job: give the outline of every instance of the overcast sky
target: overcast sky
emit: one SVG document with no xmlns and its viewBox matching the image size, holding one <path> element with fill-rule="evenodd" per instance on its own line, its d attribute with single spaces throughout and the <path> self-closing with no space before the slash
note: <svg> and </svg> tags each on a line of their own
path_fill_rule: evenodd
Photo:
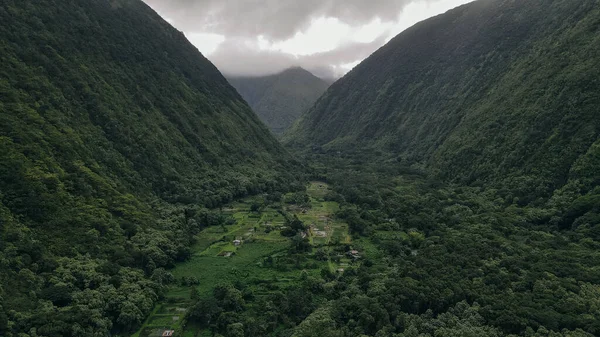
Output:
<svg viewBox="0 0 600 337">
<path fill-rule="evenodd" d="M 175 27 L 184 32 L 190 41 L 226 75 L 263 75 L 275 73 L 293 66 L 300 66 L 323 78 L 335 78 L 340 77 L 400 32 L 418 22 L 473 0 L 144 0 Z"/>
</svg>

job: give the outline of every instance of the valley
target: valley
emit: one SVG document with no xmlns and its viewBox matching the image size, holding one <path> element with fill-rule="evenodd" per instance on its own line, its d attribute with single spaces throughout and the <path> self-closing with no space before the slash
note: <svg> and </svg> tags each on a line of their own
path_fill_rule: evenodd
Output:
<svg viewBox="0 0 600 337">
<path fill-rule="evenodd" d="M 420 22 L 394 35 L 398 14 L 418 8 L 401 1 L 361 2 L 277 1 L 277 6 L 242 1 L 76 0 L 4 0 L 0 7 L 0 337 L 600 337 L 600 7 L 597 0 L 475 0 Z M 437 2 L 414 0 L 439 10 Z M 371 29 L 380 35 L 368 42 Z"/>
</svg>

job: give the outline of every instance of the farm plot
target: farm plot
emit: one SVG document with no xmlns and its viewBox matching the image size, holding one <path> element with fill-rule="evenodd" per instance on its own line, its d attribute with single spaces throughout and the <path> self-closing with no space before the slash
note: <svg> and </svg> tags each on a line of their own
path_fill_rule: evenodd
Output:
<svg viewBox="0 0 600 337">
<path fill-rule="evenodd" d="M 303 270 L 317 278 L 322 268 L 329 268 L 334 271 L 340 268 L 348 268 L 354 260 L 345 256 L 330 261 L 318 261 L 308 258 L 305 263 L 307 268 L 288 268 L 289 260 L 290 239 L 281 236 L 281 229 L 286 223 L 285 217 L 276 209 L 267 207 L 258 211 L 250 211 L 257 199 L 249 198 L 223 208 L 223 213 L 229 215 L 235 220 L 232 224 L 207 228 L 197 235 L 192 257 L 171 271 L 177 282 L 168 292 L 166 300 L 157 307 L 136 336 L 149 336 L 161 329 L 174 329 L 177 336 L 202 336 L 204 332 L 192 324 L 186 326 L 182 324 L 186 309 L 191 302 L 192 287 L 201 299 L 210 297 L 215 286 L 240 281 L 245 282 L 257 297 L 268 295 L 271 289 L 278 289 L 299 281 Z M 306 232 L 312 245 L 333 256 L 333 248 L 351 243 L 347 224 L 334 220 L 334 214 L 339 208 L 338 203 L 323 201 L 329 189 L 325 183 L 313 182 L 306 188 L 310 199 L 311 208 L 287 207 L 287 211 L 298 216 L 310 229 Z M 277 266 L 277 261 L 283 261 L 281 266 Z"/>
</svg>

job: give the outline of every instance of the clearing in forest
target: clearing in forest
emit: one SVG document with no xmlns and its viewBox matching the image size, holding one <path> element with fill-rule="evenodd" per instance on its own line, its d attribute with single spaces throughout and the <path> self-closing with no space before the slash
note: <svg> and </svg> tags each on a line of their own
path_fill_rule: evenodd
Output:
<svg viewBox="0 0 600 337">
<path fill-rule="evenodd" d="M 277 203 L 264 207 L 257 211 L 252 211 L 252 205 L 260 201 L 260 196 L 251 197 L 224 207 L 222 212 L 236 220 L 232 224 L 206 228 L 197 235 L 192 257 L 188 261 L 179 264 L 171 271 L 176 280 L 169 290 L 165 299 L 158 304 L 139 332 L 133 335 L 143 337 L 150 336 L 160 329 L 171 329 L 181 336 L 200 336 L 201 330 L 192 324 L 183 327 L 185 310 L 192 302 L 190 296 L 192 288 L 196 288 L 198 296 L 202 299 L 210 297 L 216 285 L 244 281 L 256 296 L 264 296 L 274 289 L 283 289 L 300 280 L 301 272 L 305 271 L 314 276 L 319 276 L 322 268 L 329 268 L 333 273 L 352 265 L 354 259 L 344 253 L 345 247 L 349 246 L 351 242 L 347 224 L 335 219 L 334 213 L 339 209 L 338 203 L 323 200 L 330 188 L 327 184 L 320 182 L 311 182 L 307 189 L 310 207 L 301 207 Z M 308 227 L 307 237 L 312 247 L 301 264 L 290 264 L 288 257 L 291 245 L 290 239 L 281 235 L 281 228 L 286 225 L 286 217 L 282 214 L 295 215 Z"/>
</svg>

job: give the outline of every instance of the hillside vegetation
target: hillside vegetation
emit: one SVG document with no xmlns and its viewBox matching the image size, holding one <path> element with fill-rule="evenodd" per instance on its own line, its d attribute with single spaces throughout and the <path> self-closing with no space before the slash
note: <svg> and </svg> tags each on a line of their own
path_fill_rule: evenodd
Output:
<svg viewBox="0 0 600 337">
<path fill-rule="evenodd" d="M 356 336 L 435 337 L 467 336 L 588 337 L 599 335 L 600 262 L 600 182 L 598 173 L 600 108 L 600 8 L 597 1 L 550 0 L 544 1 L 479 0 L 418 24 L 397 36 L 331 87 L 284 137 L 284 142 L 306 156 L 316 175 L 334 187 L 328 198 L 340 202 L 337 218 L 347 223 L 355 243 L 361 237 L 365 257 L 336 277 L 322 273 L 322 288 L 302 288 L 314 296 L 324 296 L 328 301 L 322 302 L 292 330 L 292 336 Z"/>
<path fill-rule="evenodd" d="M 420 23 L 400 34 L 333 85 L 290 132 L 286 140 L 289 145 L 316 150 L 377 153 L 385 158 L 426 167 L 440 177 L 463 183 L 503 187 L 527 203 L 537 196 L 547 196 L 571 179 L 589 187 L 600 180 L 596 169 L 599 145 L 600 119 L 598 113 L 600 102 L 600 8 L 595 0 L 564 0 L 515 2 L 510 0 L 479 0 Z"/>
<path fill-rule="evenodd" d="M 259 77 L 237 77 L 231 76 L 227 78 L 272 132 L 276 134 L 281 134 L 289 128 L 300 116 L 304 112 L 313 105 L 318 98 L 327 90 L 329 83 L 298 67 L 289 69 L 274 75 Z"/>
<path fill-rule="evenodd" d="M 600 7 L 597 0 L 479 0 L 420 23 L 399 35 L 327 90 L 283 138 L 297 152 L 290 156 L 246 103 L 262 99 L 259 85 L 250 83 L 256 98 L 243 98 L 196 48 L 140 0 L 6 0 L 0 4 L 0 316 L 0 337 L 158 336 L 174 328 L 175 336 L 260 337 L 590 337 L 600 335 L 600 114 L 600 30 Z M 306 93 L 285 81 L 274 85 L 273 98 L 286 98 L 285 89 Z M 307 75 L 299 68 L 287 72 Z"/>
<path fill-rule="evenodd" d="M 191 236 L 215 219 L 205 207 L 213 207 L 246 195 L 288 188 L 295 180 L 290 177 L 296 165 L 224 77 L 177 31 L 139 0 L 101 0 L 37 1 L 7 0 L 0 5 L 0 217 L 0 336 L 63 336 L 105 336 L 110 332 L 126 331 L 138 326 L 162 292 L 164 269 L 189 256 Z"/>
</svg>

